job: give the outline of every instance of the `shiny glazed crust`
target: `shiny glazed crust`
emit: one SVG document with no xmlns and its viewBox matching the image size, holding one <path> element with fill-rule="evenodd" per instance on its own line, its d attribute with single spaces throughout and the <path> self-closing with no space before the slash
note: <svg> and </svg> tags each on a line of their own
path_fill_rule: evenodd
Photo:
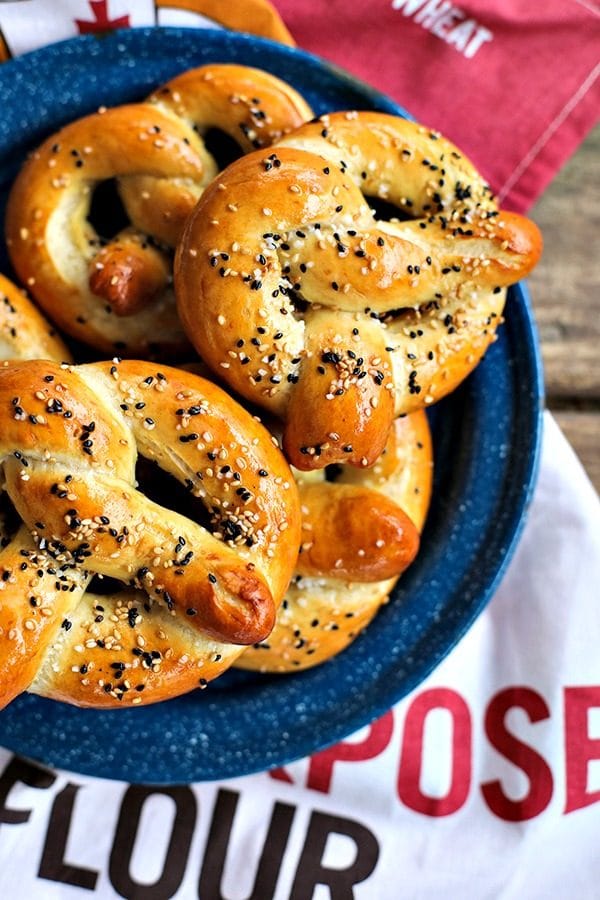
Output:
<svg viewBox="0 0 600 900">
<path fill-rule="evenodd" d="M 297 473 L 302 509 L 302 546 L 296 573 L 279 611 L 274 629 L 266 640 L 248 648 L 236 663 L 237 667 L 265 672 L 291 672 L 317 665 L 334 656 L 348 646 L 373 618 L 382 604 L 386 602 L 399 574 L 415 554 L 429 505 L 432 479 L 432 450 L 430 433 L 425 413 L 420 411 L 396 420 L 383 454 L 372 469 L 344 467 L 334 483 L 324 480 L 323 472 Z M 368 507 L 374 509 L 377 497 L 383 502 L 385 511 L 393 506 L 407 518 L 405 541 L 389 541 L 388 524 L 384 518 L 365 516 L 363 537 L 350 545 L 347 524 L 332 517 L 325 524 L 311 515 L 312 509 L 304 504 L 308 492 L 320 492 L 323 506 L 328 505 L 334 512 L 347 489 L 357 489 L 372 496 Z M 407 551 L 407 557 L 391 576 L 380 569 L 382 580 L 376 580 L 377 571 L 368 567 L 371 552 L 380 566 L 397 563 L 398 547 Z M 329 566 L 318 573 L 302 561 L 317 541 L 321 545 L 322 556 Z M 345 557 L 353 559 L 357 571 L 344 573 Z M 367 562 L 363 571 L 358 571 L 362 560 Z M 388 544 L 395 549 L 390 555 L 387 550 Z"/>
<path fill-rule="evenodd" d="M 445 139 L 412 122 L 379 113 L 337 113 L 302 126 L 275 146 L 237 160 L 210 185 L 189 219 L 175 257 L 175 283 L 178 306 L 185 330 L 204 360 L 239 393 L 285 419 L 284 449 L 293 466 L 307 471 L 335 462 L 371 466 L 383 450 L 394 416 L 424 407 L 448 393 L 474 368 L 491 342 L 502 314 L 507 286 L 528 274 L 541 253 L 541 238 L 534 224 L 519 215 L 498 211 L 487 185 L 468 161 Z M 372 196 L 387 200 L 416 217 L 409 221 L 376 221 L 365 198 Z"/>
<path fill-rule="evenodd" d="M 5 410 L 0 449 L 7 492 L 24 525 L 0 552 L 0 638 L 2 670 L 0 701 L 3 705 L 25 689 L 81 705 L 111 706 L 160 700 L 205 684 L 228 667 L 245 645 L 267 635 L 295 564 L 300 537 L 298 497 L 288 465 L 264 428 L 217 387 L 190 373 L 145 362 L 111 362 L 71 368 L 47 361 L 5 362 L 0 368 L 0 409 Z M 149 500 L 134 487 L 137 450 L 184 484 L 191 494 L 202 499 L 210 519 L 209 530 Z M 100 598 L 85 592 L 92 574 L 116 578 L 138 590 Z"/>
<path fill-rule="evenodd" d="M 183 74 L 156 91 L 146 102 L 104 110 L 65 126 L 33 153 L 18 176 L 10 194 L 6 223 L 7 245 L 17 274 L 46 312 L 67 333 L 109 354 L 149 357 L 176 354 L 188 346 L 177 317 L 171 286 L 170 248 L 178 241 L 184 220 L 218 169 L 201 136 L 210 128 L 220 128 L 234 138 L 243 152 L 265 145 L 310 118 L 311 111 L 298 94 L 284 82 L 259 70 L 233 65 L 209 65 Z M 125 208 L 133 225 L 105 244 L 87 219 L 96 185 L 116 177 Z"/>
</svg>

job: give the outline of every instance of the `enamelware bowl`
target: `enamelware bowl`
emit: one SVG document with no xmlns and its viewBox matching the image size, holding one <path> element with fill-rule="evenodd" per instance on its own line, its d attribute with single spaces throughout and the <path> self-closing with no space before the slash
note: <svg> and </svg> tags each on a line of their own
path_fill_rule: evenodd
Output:
<svg viewBox="0 0 600 900">
<path fill-rule="evenodd" d="M 541 433 L 542 381 L 539 352 L 526 289 L 521 283 L 510 290 L 505 323 L 482 363 L 461 388 L 431 411 L 435 456 L 434 496 L 419 556 L 368 629 L 340 656 L 320 667 L 292 675 L 269 676 L 232 670 L 203 690 L 163 704 L 112 711 L 84 710 L 24 694 L 0 714 L 0 743 L 14 751 L 47 764 L 87 774 L 139 782 L 173 783 L 227 778 L 279 766 L 336 742 L 378 717 L 423 680 L 459 640 L 492 597 L 517 543 L 535 480 Z M 3 210 L 10 185 L 26 154 L 61 125 L 103 106 L 143 99 L 154 88 L 183 70 L 211 62 L 237 62 L 265 69 L 291 82 L 307 99 L 317 114 L 344 109 L 372 109 L 403 115 L 409 115 L 389 99 L 330 64 L 304 52 L 261 39 L 224 31 L 164 28 L 122 31 L 100 39 L 88 36 L 49 46 L 0 67 L 0 202 Z M 0 242 L 0 270 L 10 273 L 4 245 Z"/>
</svg>

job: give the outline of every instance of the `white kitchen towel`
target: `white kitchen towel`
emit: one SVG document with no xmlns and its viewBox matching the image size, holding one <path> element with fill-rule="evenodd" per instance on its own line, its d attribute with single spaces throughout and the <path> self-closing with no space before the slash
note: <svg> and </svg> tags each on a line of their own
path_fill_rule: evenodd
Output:
<svg viewBox="0 0 600 900">
<path fill-rule="evenodd" d="M 60 900 L 125 897 L 129 900 L 353 900 L 463 900 L 598 900 L 600 890 L 600 503 L 583 469 L 552 418 L 546 415 L 540 476 L 521 542 L 496 596 L 465 637 L 422 685 L 379 720 L 336 746 L 274 772 L 217 783 L 159 787 L 112 782 L 52 770 L 0 750 L 0 897 L 10 900 Z"/>
<path fill-rule="evenodd" d="M 17 56 L 40 47 L 81 34 L 102 34 L 113 29 L 150 26 L 174 26 L 204 28 L 220 27 L 217 23 L 192 9 L 185 9 L 185 4 L 174 0 L 172 5 L 151 0 L 0 0 L 0 33 L 9 56 Z"/>
</svg>

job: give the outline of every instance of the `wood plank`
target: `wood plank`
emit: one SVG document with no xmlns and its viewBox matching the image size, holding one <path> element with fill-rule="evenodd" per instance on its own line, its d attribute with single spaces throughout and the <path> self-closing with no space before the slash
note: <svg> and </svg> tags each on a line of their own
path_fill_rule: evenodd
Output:
<svg viewBox="0 0 600 900">
<path fill-rule="evenodd" d="M 600 232 L 600 127 L 591 133 L 530 212 L 544 235 L 545 247 L 542 261 L 528 280 L 542 344 L 547 392 L 551 406 L 553 398 L 600 398 L 600 267 L 598 263 L 597 239 Z"/>
<path fill-rule="evenodd" d="M 600 491 L 600 265 L 594 251 L 600 229 L 600 128 L 596 128 L 554 180 L 530 213 L 543 232 L 545 247 L 541 263 L 528 279 L 542 346 L 548 404 L 585 467 L 596 489 Z"/>
<path fill-rule="evenodd" d="M 600 493 L 600 412 L 566 411 L 555 411 L 553 414 L 579 457 L 595 487 Z"/>
</svg>

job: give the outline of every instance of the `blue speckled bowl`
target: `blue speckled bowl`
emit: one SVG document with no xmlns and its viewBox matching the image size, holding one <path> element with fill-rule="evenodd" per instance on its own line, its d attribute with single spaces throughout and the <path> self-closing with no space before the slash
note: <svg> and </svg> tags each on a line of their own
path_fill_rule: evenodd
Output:
<svg viewBox="0 0 600 900">
<path fill-rule="evenodd" d="M 510 291 L 505 326 L 480 367 L 454 395 L 438 405 L 432 415 L 436 463 L 433 502 L 419 557 L 367 631 L 342 655 L 321 667 L 291 676 L 264 676 L 232 670 L 204 691 L 153 707 L 104 712 L 81 710 L 26 694 L 0 714 L 0 744 L 51 765 L 94 775 L 136 781 L 181 782 L 232 777 L 284 764 L 334 742 L 372 721 L 422 681 L 463 635 L 494 593 L 516 544 L 535 480 L 541 429 L 542 383 L 539 354 L 526 289 L 520 284 Z M 341 109 L 366 108 L 405 114 L 395 103 L 332 66 L 308 54 L 259 39 L 226 32 L 171 29 L 121 32 L 106 38 L 83 37 L 52 46 L 6 64 L 0 70 L 0 203 L 4 204 L 9 186 L 26 152 L 62 124 L 98 108 L 143 98 L 151 89 L 184 69 L 209 62 L 233 61 L 262 67 L 288 80 L 305 95 L 317 113 Z M 4 247 L 0 247 L 1 270 L 9 270 Z"/>
</svg>

